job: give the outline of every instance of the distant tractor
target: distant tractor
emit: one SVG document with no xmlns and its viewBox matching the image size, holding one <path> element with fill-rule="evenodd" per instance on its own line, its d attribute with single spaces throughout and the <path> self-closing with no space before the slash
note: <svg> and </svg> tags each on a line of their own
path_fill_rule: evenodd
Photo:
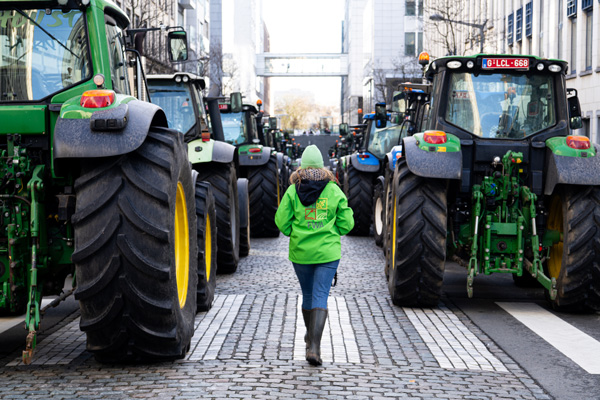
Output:
<svg viewBox="0 0 600 400">
<path fill-rule="evenodd" d="M 467 268 L 467 294 L 473 297 L 475 277 L 495 273 L 511 273 L 517 284 L 537 283 L 545 288 L 547 298 L 555 309 L 571 311 L 600 311 L 600 222 L 596 216 L 600 214 L 600 154 L 587 137 L 571 134 L 570 130 L 582 127 L 577 92 L 565 86 L 566 62 L 523 55 L 496 55 L 480 54 L 467 57 L 453 56 L 436 59 L 428 67 L 426 77 L 432 83 L 431 104 L 422 131 L 403 139 L 402 155 L 396 163 L 392 188 L 390 247 L 387 251 L 389 288 L 393 303 L 402 306 L 435 306 L 440 299 L 446 261 L 453 260 Z"/>
<path fill-rule="evenodd" d="M 236 148 L 224 141 L 220 114 L 218 110 L 218 99 L 205 99 L 202 93 L 205 83 L 203 78 L 190 73 L 178 73 L 166 75 L 147 75 L 148 88 L 152 102 L 162 107 L 166 114 L 169 125 L 185 134 L 188 156 L 199 182 L 203 181 L 211 183 L 216 209 L 216 233 L 214 242 L 217 246 L 214 252 L 217 266 L 210 273 L 234 273 L 237 269 L 240 256 L 247 256 L 250 246 L 248 236 L 244 234 L 248 226 L 248 181 L 243 178 L 237 178 L 237 161 Z"/>
<path fill-rule="evenodd" d="M 252 237 L 276 237 L 280 234 L 274 222 L 274 216 L 283 193 L 279 176 L 283 164 L 283 154 L 275 152 L 273 148 L 260 143 L 263 132 L 262 119 L 263 115 L 258 108 L 253 105 L 242 103 L 242 93 L 232 93 L 229 102 L 221 102 L 219 105 L 223 127 L 224 141 L 236 147 L 240 176 L 248 179 L 250 227 L 250 233 Z"/>
</svg>

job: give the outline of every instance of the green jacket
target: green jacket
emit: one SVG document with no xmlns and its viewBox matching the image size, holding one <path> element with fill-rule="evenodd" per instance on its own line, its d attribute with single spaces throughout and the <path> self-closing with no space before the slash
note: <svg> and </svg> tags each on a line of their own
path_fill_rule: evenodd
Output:
<svg viewBox="0 0 600 400">
<path fill-rule="evenodd" d="M 291 185 L 284 194 L 275 216 L 275 223 L 283 234 L 290 237 L 289 250 L 289 261 L 300 264 L 312 264 L 330 262 L 341 259 L 341 246 L 340 237 L 348 233 L 354 227 L 353 210 L 349 208 L 347 198 L 335 182 L 321 182 L 322 186 L 312 190 L 312 196 L 304 193 L 304 189 L 319 182 L 302 181 L 300 197 L 297 191 L 296 185 Z M 313 202 L 307 206 L 303 204 L 308 200 Z"/>
</svg>

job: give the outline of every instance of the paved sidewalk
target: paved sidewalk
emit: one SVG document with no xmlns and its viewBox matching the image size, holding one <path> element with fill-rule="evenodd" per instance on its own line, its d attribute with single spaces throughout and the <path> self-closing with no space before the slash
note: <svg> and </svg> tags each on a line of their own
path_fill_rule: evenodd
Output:
<svg viewBox="0 0 600 400">
<path fill-rule="evenodd" d="M 109 366 L 98 364 L 85 350 L 85 337 L 78 329 L 78 315 L 74 316 L 39 345 L 34 366 L 21 366 L 17 355 L 0 363 L 0 399 L 111 399 L 115 398 L 204 399 L 236 398 L 240 399 L 385 399 L 390 398 L 423 399 L 544 399 L 550 398 L 524 371 L 461 313 L 450 304 L 443 303 L 436 309 L 404 309 L 393 306 L 390 302 L 383 273 L 383 254 L 371 238 L 343 237 L 343 259 L 339 268 L 338 286 L 333 288 L 329 302 L 330 317 L 323 339 L 323 367 L 312 367 L 303 359 L 305 330 L 300 311 L 300 291 L 290 263 L 287 259 L 287 238 L 253 240 L 250 256 L 243 259 L 237 272 L 228 276 L 219 276 L 215 305 L 209 312 L 198 314 L 192 347 L 185 359 L 176 362 L 136 366 Z"/>
</svg>

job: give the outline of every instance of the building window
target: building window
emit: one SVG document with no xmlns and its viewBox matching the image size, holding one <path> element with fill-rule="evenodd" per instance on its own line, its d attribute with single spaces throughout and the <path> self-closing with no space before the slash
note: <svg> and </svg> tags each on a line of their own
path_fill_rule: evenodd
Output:
<svg viewBox="0 0 600 400">
<path fill-rule="evenodd" d="M 417 37 L 418 35 L 417 46 L 417 53 L 420 54 L 423 50 L 423 32 L 418 32 Z"/>
<path fill-rule="evenodd" d="M 525 33 L 526 37 L 532 37 L 532 2 L 530 2 L 525 5 Z"/>
<path fill-rule="evenodd" d="M 582 0 L 582 10 L 587 11 L 591 10 L 593 7 L 593 0 Z"/>
<path fill-rule="evenodd" d="M 517 41 L 521 41 L 522 35 L 522 27 L 523 17 L 522 12 L 523 12 L 522 8 L 519 8 L 516 12 L 516 24 L 515 22 L 516 27 L 515 32 L 515 40 Z"/>
<path fill-rule="evenodd" d="M 567 16 L 570 18 L 575 18 L 577 14 L 577 0 L 567 0 Z"/>
<path fill-rule="evenodd" d="M 507 41 L 509 46 L 513 46 L 513 28 L 514 20 L 514 16 L 512 13 L 508 16 L 507 23 Z"/>
<path fill-rule="evenodd" d="M 416 14 L 416 0 L 406 0 L 405 7 L 405 15 L 408 16 L 415 16 Z"/>
<path fill-rule="evenodd" d="M 585 57 L 585 66 L 586 71 L 592 69 L 592 49 L 593 27 L 592 12 L 585 13 L 586 25 L 586 43 L 585 52 L 586 50 Z"/>
<path fill-rule="evenodd" d="M 416 49 L 415 34 L 414 32 L 406 32 L 405 35 L 405 55 L 410 56 L 415 56 Z"/>
<path fill-rule="evenodd" d="M 576 61 L 577 51 L 576 53 L 577 45 L 577 19 L 575 18 L 571 19 L 570 45 L 570 74 L 575 74 L 577 69 Z"/>
</svg>

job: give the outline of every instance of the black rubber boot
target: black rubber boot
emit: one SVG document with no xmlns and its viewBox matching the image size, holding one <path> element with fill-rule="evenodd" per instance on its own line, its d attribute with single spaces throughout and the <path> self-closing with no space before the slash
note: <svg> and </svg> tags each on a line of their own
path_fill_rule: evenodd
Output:
<svg viewBox="0 0 600 400">
<path fill-rule="evenodd" d="M 320 355 L 321 351 L 320 347 L 322 335 L 327 319 L 328 312 L 327 309 L 319 308 L 315 308 L 311 310 L 311 314 L 309 330 L 309 349 L 307 350 L 306 359 L 312 365 L 318 366 L 322 364 L 322 360 Z"/>
<path fill-rule="evenodd" d="M 309 346 L 309 336 L 308 332 L 310 324 L 310 316 L 311 310 L 302 309 L 302 313 L 305 325 L 307 331 L 304 337 L 304 340 L 306 344 L 306 350 L 308 350 Z"/>
</svg>

